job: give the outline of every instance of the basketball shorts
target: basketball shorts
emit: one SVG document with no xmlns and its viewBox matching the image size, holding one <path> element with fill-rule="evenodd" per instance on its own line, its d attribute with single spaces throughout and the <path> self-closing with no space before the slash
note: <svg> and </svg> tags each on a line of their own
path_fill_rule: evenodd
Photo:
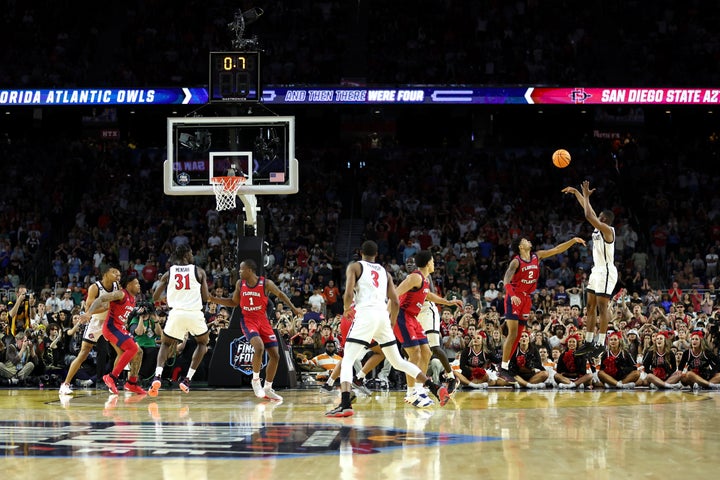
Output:
<svg viewBox="0 0 720 480">
<path fill-rule="evenodd" d="M 374 340 L 382 347 L 394 344 L 396 340 L 390 323 L 389 314 L 386 308 L 369 307 L 357 309 L 354 320 L 347 335 L 347 341 L 362 344 L 371 349 Z"/>
<path fill-rule="evenodd" d="M 618 276 L 617 268 L 613 265 L 601 265 L 597 266 L 593 266 L 588 281 L 587 290 L 595 293 L 596 296 L 611 297 L 614 289 L 617 282 Z"/>
<path fill-rule="evenodd" d="M 506 319 L 512 320 L 516 320 L 521 323 L 525 323 L 528 321 L 530 312 L 532 307 L 532 300 L 530 296 L 525 294 L 518 294 L 515 296 L 521 300 L 518 305 L 512 304 L 512 297 L 508 295 L 505 298 L 505 305 Z"/>
<path fill-rule="evenodd" d="M 83 335 L 83 341 L 93 344 L 97 343 L 103 334 L 103 329 L 104 319 L 100 318 L 96 318 L 93 316 L 87 325 L 85 331 Z"/>
<path fill-rule="evenodd" d="M 171 309 L 168 314 L 168 318 L 163 330 L 164 334 L 169 337 L 179 341 L 183 341 L 187 333 L 195 337 L 200 336 L 208 332 L 207 324 L 203 312 L 199 310 L 185 310 Z"/>
<path fill-rule="evenodd" d="M 408 348 L 418 346 L 424 344 L 428 344 L 428 338 L 426 337 L 424 329 L 415 316 L 406 314 L 401 308 L 398 317 L 397 322 L 394 328 L 394 332 L 397 339 L 403 348 Z"/>
<path fill-rule="evenodd" d="M 428 308 L 423 308 L 417 316 L 418 321 L 424 330 L 424 332 L 428 340 L 428 343 L 431 348 L 440 346 L 440 315 L 437 307 L 434 303 L 430 302 Z"/>
<path fill-rule="evenodd" d="M 257 320 L 253 319 L 244 319 L 241 322 L 241 327 L 245 336 L 248 341 L 256 336 L 260 337 L 265 347 L 269 348 L 278 346 L 278 340 L 272 327 L 267 319 L 261 319 Z"/>
</svg>

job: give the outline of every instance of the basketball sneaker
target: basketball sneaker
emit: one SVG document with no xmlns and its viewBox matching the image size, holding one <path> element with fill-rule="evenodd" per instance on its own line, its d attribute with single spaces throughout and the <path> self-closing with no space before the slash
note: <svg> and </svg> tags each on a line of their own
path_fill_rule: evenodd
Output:
<svg viewBox="0 0 720 480">
<path fill-rule="evenodd" d="M 413 392 L 412 394 L 405 397 L 405 402 L 409 404 L 418 408 L 428 408 L 434 404 L 433 400 L 429 398 L 427 394 L 423 392 L 424 393 Z M 447 395 L 447 390 L 443 387 L 441 387 L 445 390 L 445 394 Z"/>
<path fill-rule="evenodd" d="M 191 380 L 186 377 L 179 383 L 179 387 L 181 391 L 185 393 L 189 393 L 190 389 Z"/>
<path fill-rule="evenodd" d="M 68 383 L 62 383 L 59 389 L 59 394 L 62 395 L 73 395 L 73 391 L 70 384 Z"/>
<path fill-rule="evenodd" d="M 327 412 L 325 414 L 326 417 L 330 417 L 339 418 L 353 416 L 354 412 L 352 408 L 353 407 L 345 408 L 341 405 L 338 406 Z"/>
<path fill-rule="evenodd" d="M 593 353 L 598 350 L 599 345 L 595 344 L 594 341 L 586 341 L 574 351 L 574 356 L 584 356 Z M 604 352 L 604 347 L 603 350 Z"/>
<path fill-rule="evenodd" d="M 433 392 L 438 399 L 440 403 L 440 407 L 446 405 L 450 398 L 450 396 L 446 387 L 444 386 L 440 386 L 440 388 L 436 391 L 438 392 Z"/>
<path fill-rule="evenodd" d="M 497 371 L 499 377 L 508 383 L 516 383 L 517 381 L 514 377 L 507 369 L 500 367 L 499 367 Z"/>
<path fill-rule="evenodd" d="M 155 376 L 152 382 L 150 387 L 147 392 L 149 396 L 153 397 L 157 397 L 162 384 L 162 382 L 161 377 L 157 376 Z"/>
<path fill-rule="evenodd" d="M 452 377 L 446 377 L 446 382 L 445 382 L 447 390 L 449 395 L 452 395 L 455 391 L 457 387 L 457 380 L 454 376 Z"/>
<path fill-rule="evenodd" d="M 114 379 L 111 374 L 107 374 L 102 377 L 105 384 L 108 388 L 113 394 L 118 394 L 118 390 Z"/>
<path fill-rule="evenodd" d="M 265 397 L 263 398 L 280 402 L 284 399 L 282 397 L 275 392 L 272 388 L 266 388 L 264 389 Z"/>
<path fill-rule="evenodd" d="M 368 396 L 372 395 L 372 393 L 369 388 L 365 385 L 364 381 L 357 378 L 353 380 L 352 385 L 353 383 L 352 388 L 358 392 L 364 395 Z"/>
<path fill-rule="evenodd" d="M 251 383 L 255 396 L 259 398 L 265 398 L 266 396 L 265 392 L 262 387 L 262 381 L 259 377 L 258 379 L 252 379 Z"/>
<path fill-rule="evenodd" d="M 139 395 L 144 395 L 148 393 L 141 387 L 136 383 L 132 383 L 128 381 L 124 385 L 123 389 L 130 392 L 135 393 Z"/>
<path fill-rule="evenodd" d="M 325 383 L 321 385 L 320 389 L 321 393 L 330 394 L 330 395 L 334 395 L 337 391 L 334 387 L 329 385 Z"/>
<path fill-rule="evenodd" d="M 606 351 L 606 347 L 602 344 L 596 344 L 593 350 L 590 354 L 592 358 L 600 357 Z"/>
</svg>

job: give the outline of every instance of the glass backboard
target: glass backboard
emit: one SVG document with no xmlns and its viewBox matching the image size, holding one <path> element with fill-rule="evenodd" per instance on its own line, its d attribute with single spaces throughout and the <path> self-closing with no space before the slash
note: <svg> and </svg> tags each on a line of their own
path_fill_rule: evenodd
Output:
<svg viewBox="0 0 720 480">
<path fill-rule="evenodd" d="M 167 159 L 164 166 L 164 189 L 166 195 L 214 195 L 210 179 L 215 176 L 240 175 L 247 177 L 247 182 L 237 194 L 290 194 L 298 192 L 298 170 L 295 156 L 294 117 L 278 116 L 274 117 L 187 117 L 167 119 Z"/>
</svg>

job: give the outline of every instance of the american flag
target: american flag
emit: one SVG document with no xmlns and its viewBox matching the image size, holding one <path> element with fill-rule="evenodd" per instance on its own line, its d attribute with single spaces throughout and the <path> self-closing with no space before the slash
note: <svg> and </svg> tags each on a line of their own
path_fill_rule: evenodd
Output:
<svg viewBox="0 0 720 480">
<path fill-rule="evenodd" d="M 269 177 L 269 181 L 272 182 L 278 183 L 286 181 L 285 180 L 285 173 L 283 172 L 270 172 Z"/>
</svg>

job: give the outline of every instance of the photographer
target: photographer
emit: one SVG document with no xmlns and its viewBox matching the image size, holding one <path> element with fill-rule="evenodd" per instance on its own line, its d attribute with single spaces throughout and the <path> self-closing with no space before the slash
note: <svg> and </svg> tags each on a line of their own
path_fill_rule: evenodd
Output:
<svg viewBox="0 0 720 480">
<path fill-rule="evenodd" d="M 159 349 L 158 345 L 162 334 L 162 327 L 167 317 L 167 313 L 164 311 L 155 312 L 152 304 L 143 301 L 129 316 L 129 325 L 128 329 L 143 352 L 143 358 L 139 373 L 141 379 L 150 377 L 153 373 L 156 365 Z"/>
<path fill-rule="evenodd" d="M 24 332 L 20 332 L 15 335 L 14 342 L 8 345 L 6 351 L 5 363 L 0 364 L 0 378 L 6 379 L 9 385 L 16 385 L 25 382 L 39 363 L 35 347 L 32 340 L 27 338 Z"/>
</svg>

